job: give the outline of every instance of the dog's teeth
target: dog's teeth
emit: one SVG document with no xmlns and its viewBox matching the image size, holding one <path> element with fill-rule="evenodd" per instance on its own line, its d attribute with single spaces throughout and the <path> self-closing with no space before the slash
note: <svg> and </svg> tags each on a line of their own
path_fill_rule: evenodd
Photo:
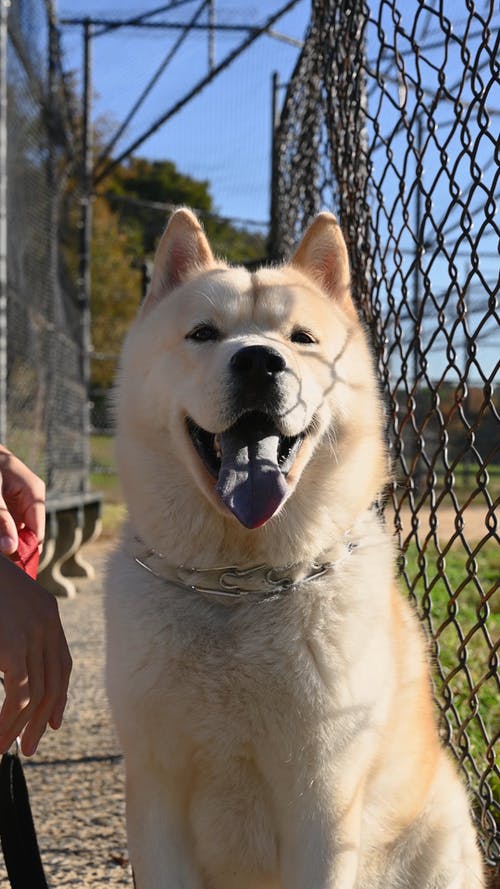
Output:
<svg viewBox="0 0 500 889">
<path fill-rule="evenodd" d="M 216 434 L 214 437 L 214 450 L 216 455 L 220 460 L 221 456 L 221 451 L 219 438 Z"/>
</svg>

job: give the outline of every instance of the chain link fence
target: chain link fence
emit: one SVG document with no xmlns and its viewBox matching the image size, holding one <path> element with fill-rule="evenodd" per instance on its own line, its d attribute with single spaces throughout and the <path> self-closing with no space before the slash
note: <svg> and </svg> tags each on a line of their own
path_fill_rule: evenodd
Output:
<svg viewBox="0 0 500 889">
<path fill-rule="evenodd" d="M 500 231 L 495 215 L 499 195 L 498 136 L 500 128 L 499 38 L 500 11 L 496 2 L 463 3 L 389 0 L 368 4 L 359 0 L 315 0 L 309 34 L 288 88 L 275 134 L 270 254 L 276 260 L 289 253 L 313 214 L 324 208 L 336 211 L 348 240 L 355 296 L 371 332 L 387 406 L 387 426 L 395 477 L 385 515 L 398 531 L 402 553 L 402 574 L 419 613 L 430 631 L 435 659 L 435 690 L 444 735 L 466 774 L 487 862 L 499 867 L 500 780 L 494 757 L 500 726 L 498 656 L 500 550 L 494 509 L 500 490 L 499 403 L 494 381 L 498 363 L 498 246 Z"/>
<path fill-rule="evenodd" d="M 336 211 L 348 240 L 355 296 L 371 332 L 387 406 L 387 426 L 395 477 L 385 514 L 400 536 L 402 575 L 433 640 L 436 699 L 441 710 L 443 736 L 458 759 L 468 780 L 486 860 L 497 867 L 500 857 L 500 778 L 494 755 L 500 724 L 498 664 L 500 550 L 495 509 L 500 493 L 499 404 L 494 378 L 498 367 L 498 246 L 500 231 L 495 215 L 499 189 L 500 11 L 494 0 L 454 3 L 449 0 L 314 0 L 309 32 L 287 90 L 274 141 L 272 208 L 269 251 L 274 260 L 288 254 L 313 215 L 324 207 Z M 78 162 L 81 122 L 72 108 L 71 86 L 63 74 L 50 0 L 19 0 L 8 8 L 7 84 L 7 414 L 8 444 L 45 479 L 54 494 L 85 490 L 88 474 L 88 425 L 82 299 L 78 289 L 79 195 Z M 164 206 L 141 207 L 159 230 L 165 219 Z M 94 355 L 95 362 L 115 361 L 103 350 Z"/>
<path fill-rule="evenodd" d="M 58 40 L 50 0 L 21 0 L 9 6 L 6 77 L 7 113 L 7 444 L 46 480 L 49 494 L 76 493 L 86 487 L 86 441 L 83 433 L 87 394 L 82 383 L 81 314 L 77 289 L 78 245 L 78 190 L 74 161 L 78 124 L 74 117 L 67 83 L 62 72 Z"/>
</svg>

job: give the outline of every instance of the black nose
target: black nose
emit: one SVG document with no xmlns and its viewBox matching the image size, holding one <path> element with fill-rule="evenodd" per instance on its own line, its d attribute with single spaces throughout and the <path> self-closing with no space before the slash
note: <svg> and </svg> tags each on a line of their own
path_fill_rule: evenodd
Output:
<svg viewBox="0 0 500 889">
<path fill-rule="evenodd" d="M 250 380 L 256 380 L 264 382 L 269 382 L 278 374 L 284 371 L 286 365 L 286 361 L 280 353 L 273 348 L 256 345 L 242 348 L 232 356 L 230 363 L 231 368 L 241 379 Z"/>
</svg>

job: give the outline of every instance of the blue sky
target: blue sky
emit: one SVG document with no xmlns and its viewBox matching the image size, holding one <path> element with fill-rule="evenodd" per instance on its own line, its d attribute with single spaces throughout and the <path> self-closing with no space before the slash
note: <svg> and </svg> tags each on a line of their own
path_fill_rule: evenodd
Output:
<svg viewBox="0 0 500 889">
<path fill-rule="evenodd" d="M 411 221 L 414 212 L 416 161 L 408 133 L 415 133 L 415 111 L 422 124 L 424 140 L 422 199 L 425 204 L 423 235 L 430 248 L 421 261 L 429 292 L 448 308 L 443 332 L 436 334 L 434 305 L 430 304 L 425 319 L 423 338 L 429 345 L 433 375 L 443 372 L 450 360 L 446 332 L 454 317 L 457 296 L 470 274 L 472 252 L 478 267 L 468 287 L 471 332 L 478 326 L 480 364 L 489 374 L 498 358 L 498 322 L 493 314 L 481 320 L 498 278 L 498 225 L 491 220 L 484 224 L 489 192 L 498 191 L 498 168 L 494 161 L 494 141 L 500 119 L 500 88 L 498 83 L 481 97 L 481 76 L 487 81 L 487 54 L 481 44 L 481 13 L 485 14 L 490 1 L 478 0 L 476 17 L 470 21 L 465 0 L 441 0 L 440 4 L 422 4 L 414 0 L 400 0 L 401 25 L 395 37 L 390 5 L 371 3 L 373 17 L 380 17 L 367 28 L 368 65 L 388 79 L 384 94 L 373 92 L 370 109 L 377 108 L 380 133 L 373 157 L 375 179 L 383 181 L 384 207 L 397 206 L 402 182 Z M 300 49 L 264 35 L 247 51 L 136 151 L 147 158 L 173 160 L 181 171 L 209 182 L 216 211 L 229 217 L 267 223 L 269 212 L 272 72 L 277 71 L 282 83 L 287 83 Z M 180 33 L 127 28 L 114 31 L 93 40 L 94 117 L 109 135 L 119 126 Z M 205 76 L 208 70 L 208 43 L 206 33 L 192 32 L 114 149 L 118 154 Z M 378 226 L 382 242 L 386 236 L 388 272 L 393 274 L 392 295 L 396 300 L 413 286 L 408 270 L 415 241 L 410 230 L 404 232 L 400 206 L 394 216 L 379 215 Z M 59 0 L 59 17 L 127 18 L 163 5 L 160 0 Z M 219 22 L 261 24 L 285 4 L 285 0 L 240 0 L 232 3 L 216 0 L 217 17 Z M 297 40 L 303 39 L 310 16 L 310 0 L 299 0 L 293 10 L 274 24 L 276 30 Z M 66 67 L 81 72 L 82 32 L 80 27 L 62 27 Z M 483 59 L 480 78 L 463 71 L 460 42 L 444 41 L 443 23 L 451 22 L 454 35 L 463 39 L 470 56 Z M 214 58 L 217 65 L 244 39 L 244 34 L 217 33 Z M 166 17 L 171 21 L 187 22 L 200 5 L 199 0 L 185 0 Z M 439 101 L 428 118 L 438 86 L 438 70 L 446 71 L 447 99 Z M 400 118 L 401 101 L 407 121 L 394 139 L 389 135 Z M 427 92 L 417 107 L 414 82 L 420 78 Z M 399 272 L 394 265 L 396 245 L 404 250 L 405 260 Z M 458 330 L 453 339 L 458 350 L 457 365 L 462 366 L 462 334 Z M 447 231 L 442 251 L 435 257 L 437 232 Z M 391 243 L 390 228 L 402 224 L 403 235 Z M 384 30 L 388 38 L 380 66 L 377 59 Z M 463 136 L 469 131 L 474 149 L 464 150 Z M 484 128 L 484 108 L 492 115 L 489 133 Z M 399 90 L 396 75 L 407 84 L 406 99 Z M 413 39 L 426 48 L 416 60 Z M 476 162 L 484 172 L 480 182 L 473 170 Z M 464 232 L 464 211 L 471 219 L 471 228 Z M 391 47 L 395 39 L 400 55 L 397 60 Z M 457 187 L 461 194 L 459 201 L 451 197 Z M 456 285 L 450 285 L 450 274 L 456 276 Z M 500 8 L 495 19 L 500 26 Z"/>
<path fill-rule="evenodd" d="M 264 35 L 197 97 L 138 149 L 137 153 L 152 158 L 173 160 L 183 172 L 210 182 L 216 209 L 225 215 L 267 222 L 269 213 L 270 140 L 271 136 L 271 80 L 273 71 L 278 71 L 282 81 L 286 82 L 294 66 L 299 49 Z M 93 39 L 94 116 L 106 119 L 105 128 L 111 132 L 125 117 L 178 36 L 178 31 L 157 31 L 127 28 Z M 116 150 L 125 148 L 208 73 L 208 42 L 206 32 L 194 32 L 189 35 L 177 56 L 167 69 L 118 144 Z M 123 0 L 108 4 L 98 0 L 59 0 L 59 18 L 82 16 L 126 18 L 162 5 L 160 0 Z M 247 23 L 258 25 L 286 4 L 284 0 L 241 0 L 233 3 L 216 2 L 216 14 L 219 21 L 232 24 Z M 276 30 L 299 40 L 304 36 L 310 13 L 310 0 L 299 0 L 295 8 L 276 23 Z M 66 67 L 81 70 L 82 42 L 81 27 L 62 27 Z M 218 33 L 215 42 L 215 63 L 219 63 L 246 35 L 242 33 Z M 200 4 L 194 0 L 159 18 L 184 22 L 190 19 Z M 204 13 L 198 21 L 207 22 Z"/>
</svg>

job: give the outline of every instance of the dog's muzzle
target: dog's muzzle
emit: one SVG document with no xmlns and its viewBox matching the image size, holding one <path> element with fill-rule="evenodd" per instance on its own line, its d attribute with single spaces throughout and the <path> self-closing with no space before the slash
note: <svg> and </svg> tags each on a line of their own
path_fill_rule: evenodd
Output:
<svg viewBox="0 0 500 889">
<path fill-rule="evenodd" d="M 290 492 L 286 479 L 308 430 L 295 436 L 282 435 L 275 419 L 266 413 L 255 411 L 245 412 L 229 429 L 218 434 L 208 433 L 187 417 L 187 428 L 194 446 L 207 469 L 217 481 L 216 490 L 221 500 L 242 524 L 249 528 L 261 527 L 275 514 Z"/>
<path fill-rule="evenodd" d="M 287 478 L 303 441 L 309 430 L 305 430 L 294 436 L 285 435 L 282 429 L 284 416 L 281 412 L 287 367 L 286 360 L 280 352 L 270 346 L 250 345 L 236 351 L 229 361 L 230 415 L 236 419 L 229 427 L 217 433 L 210 433 L 196 425 L 194 421 L 187 417 L 187 428 L 194 446 L 207 469 L 217 481 L 216 491 L 220 499 L 245 527 L 254 528 L 264 525 L 279 509 L 291 491 Z"/>
</svg>

